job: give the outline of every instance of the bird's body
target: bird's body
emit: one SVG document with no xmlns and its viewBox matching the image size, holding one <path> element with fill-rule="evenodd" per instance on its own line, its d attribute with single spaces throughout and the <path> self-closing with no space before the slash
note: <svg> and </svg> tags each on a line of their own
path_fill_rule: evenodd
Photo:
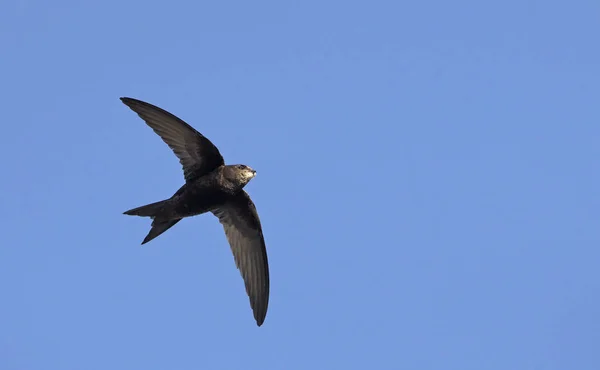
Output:
<svg viewBox="0 0 600 370">
<path fill-rule="evenodd" d="M 160 208 L 153 207 L 154 211 L 151 217 L 156 220 L 166 221 L 195 216 L 214 210 L 226 203 L 229 198 L 234 196 L 241 191 L 245 184 L 243 180 L 237 181 L 224 176 L 230 166 L 221 165 L 214 170 L 185 184 L 170 198 L 160 202 Z M 147 206 L 143 206 L 124 213 L 131 215 L 136 215 Z M 249 169 L 252 178 L 253 177 L 253 170 Z"/>
<path fill-rule="evenodd" d="M 172 213 L 171 218 L 184 218 L 199 215 L 210 211 L 225 203 L 229 197 L 235 195 L 234 192 L 226 188 L 220 178 L 223 168 L 221 167 L 208 174 L 199 178 L 193 183 L 183 185 L 180 189 L 169 201 L 169 207 Z"/>
<path fill-rule="evenodd" d="M 146 243 L 162 234 L 182 219 L 210 212 L 217 216 L 223 226 L 237 265 L 243 277 L 257 324 L 262 325 L 267 311 L 269 292 L 269 277 L 267 255 L 260 221 L 254 205 L 248 194 L 243 189 L 257 172 L 245 165 L 226 165 L 217 148 L 207 139 L 182 120 L 156 106 L 132 98 L 120 98 L 123 102 L 138 114 L 171 148 L 179 158 L 184 170 L 185 184 L 170 198 L 129 210 L 123 213 L 130 215 L 149 217 L 153 220 L 150 231 L 142 243 Z"/>
</svg>

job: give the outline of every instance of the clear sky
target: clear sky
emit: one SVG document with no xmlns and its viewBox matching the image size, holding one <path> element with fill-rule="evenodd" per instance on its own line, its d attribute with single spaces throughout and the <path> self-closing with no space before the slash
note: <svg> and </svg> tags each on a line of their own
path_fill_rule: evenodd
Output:
<svg viewBox="0 0 600 370">
<path fill-rule="evenodd" d="M 600 1 L 576 1 L 238 1 L 72 1 L 4 0 L 0 6 L 0 86 L 2 141 L 0 148 L 0 370 L 374 369 L 463 370 L 600 369 L 600 109 Z M 271 298 L 265 325 L 257 328 L 240 278 L 218 219 L 209 214 L 185 220 L 147 245 L 139 246 L 149 229 L 149 220 L 121 215 L 127 209 L 169 197 L 184 182 L 179 162 L 166 145 L 118 99 L 122 96 L 136 97 L 173 112 L 215 142 L 228 163 L 244 163 L 256 169 L 259 175 L 247 186 L 262 219 L 271 270 Z"/>
</svg>

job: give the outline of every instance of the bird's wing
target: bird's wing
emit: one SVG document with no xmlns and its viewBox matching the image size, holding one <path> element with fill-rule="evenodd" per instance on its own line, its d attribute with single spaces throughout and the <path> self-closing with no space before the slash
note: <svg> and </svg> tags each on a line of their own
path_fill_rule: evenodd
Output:
<svg viewBox="0 0 600 370">
<path fill-rule="evenodd" d="M 224 164 L 224 160 L 216 146 L 212 144 L 209 140 L 185 122 L 174 115 L 160 108 L 148 103 L 135 99 L 123 97 L 121 101 L 141 117 L 162 139 L 173 151 L 178 158 L 183 167 L 184 175 L 187 183 L 207 173 Z"/>
<path fill-rule="evenodd" d="M 269 274 L 267 254 L 260 221 L 254 204 L 246 192 L 242 190 L 217 209 L 212 211 L 214 215 L 218 217 L 222 225 L 234 256 L 235 262 L 244 280 L 247 294 L 258 326 L 262 325 L 266 316 L 269 297 Z"/>
</svg>

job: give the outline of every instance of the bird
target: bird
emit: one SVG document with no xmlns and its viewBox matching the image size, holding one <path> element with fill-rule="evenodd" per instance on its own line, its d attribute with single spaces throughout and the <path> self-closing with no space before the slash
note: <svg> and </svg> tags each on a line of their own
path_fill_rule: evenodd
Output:
<svg viewBox="0 0 600 370">
<path fill-rule="evenodd" d="M 260 327 L 265 320 L 268 306 L 270 285 L 267 252 L 261 224 L 255 205 L 244 188 L 256 175 L 256 171 L 244 164 L 226 165 L 224 159 L 215 145 L 208 139 L 180 118 L 152 104 L 129 97 L 121 97 L 120 100 L 140 117 L 171 149 L 178 158 L 183 170 L 185 183 L 170 198 L 128 210 L 123 214 L 151 218 L 152 222 L 150 230 L 141 245 L 151 241 L 175 225 L 182 219 L 210 212 L 217 217 L 223 228 L 236 264 L 244 281 L 245 287 L 256 324 Z"/>
</svg>

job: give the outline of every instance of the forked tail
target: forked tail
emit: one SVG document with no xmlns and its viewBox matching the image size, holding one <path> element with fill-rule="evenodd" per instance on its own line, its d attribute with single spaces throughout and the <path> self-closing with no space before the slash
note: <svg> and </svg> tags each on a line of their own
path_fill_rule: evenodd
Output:
<svg viewBox="0 0 600 370">
<path fill-rule="evenodd" d="M 180 218 L 174 219 L 162 219 L 158 216 L 164 211 L 165 200 L 161 201 L 138 207 L 124 212 L 124 214 L 129 215 L 145 217 L 151 217 L 153 220 L 151 227 L 151 229 L 141 244 L 144 244 L 159 236 L 180 221 Z"/>
</svg>

